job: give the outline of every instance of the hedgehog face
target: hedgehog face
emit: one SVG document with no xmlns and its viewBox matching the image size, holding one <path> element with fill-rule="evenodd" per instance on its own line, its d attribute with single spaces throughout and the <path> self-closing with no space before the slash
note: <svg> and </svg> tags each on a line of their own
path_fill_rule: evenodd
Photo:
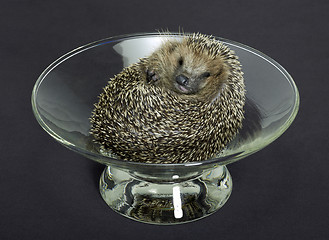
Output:
<svg viewBox="0 0 329 240">
<path fill-rule="evenodd" d="M 174 42 L 172 41 L 164 44 L 159 51 L 154 52 L 149 58 L 147 65 L 149 81 L 155 85 L 172 91 L 184 98 L 191 98 L 203 101 L 212 101 L 219 93 L 228 76 L 227 68 L 223 60 L 220 56 L 215 57 L 211 56 L 205 51 L 199 51 L 188 45 L 183 41 L 181 42 Z"/>
</svg>

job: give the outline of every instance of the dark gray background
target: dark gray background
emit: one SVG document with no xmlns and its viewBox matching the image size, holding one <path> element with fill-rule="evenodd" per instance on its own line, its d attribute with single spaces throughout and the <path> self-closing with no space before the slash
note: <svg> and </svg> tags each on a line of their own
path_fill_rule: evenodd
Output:
<svg viewBox="0 0 329 240">
<path fill-rule="evenodd" d="M 179 1 L 175 0 L 159 1 L 113 1 L 61 0 L 53 1 L 14 0 L 0 2 L 0 27 L 1 119 L 0 130 L 1 134 L 0 191 L 0 239 L 186 239 L 329 239 L 329 209 L 328 108 L 329 31 L 328 24 L 329 2 L 325 0 L 245 1 Z M 259 50 L 270 56 L 284 66 L 293 77 L 299 89 L 301 98 L 300 110 L 294 123 L 279 139 L 263 150 L 239 162 L 229 165 L 234 183 L 233 192 L 228 202 L 215 214 L 203 220 L 180 226 L 154 226 L 131 221 L 111 211 L 103 201 L 98 192 L 98 180 L 104 166 L 93 162 L 61 146 L 42 130 L 33 116 L 30 101 L 32 88 L 38 76 L 50 63 L 63 54 L 83 44 L 114 35 L 141 32 L 150 32 L 167 28 L 172 31 L 178 31 L 180 25 L 187 32 L 200 32 L 222 37 L 243 43 Z"/>
</svg>

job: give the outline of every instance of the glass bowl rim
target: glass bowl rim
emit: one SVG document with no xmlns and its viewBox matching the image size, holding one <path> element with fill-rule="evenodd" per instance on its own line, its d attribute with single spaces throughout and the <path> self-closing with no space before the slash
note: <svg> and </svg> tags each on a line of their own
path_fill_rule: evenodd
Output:
<svg viewBox="0 0 329 240">
<path fill-rule="evenodd" d="M 241 43 L 220 37 L 214 36 L 210 36 L 226 44 L 232 45 L 244 50 L 248 51 L 262 58 L 277 68 L 288 80 L 292 88 L 295 92 L 295 104 L 289 117 L 276 132 L 271 140 L 250 152 L 239 157 L 240 154 L 245 152 L 239 152 L 226 156 L 220 157 L 216 157 L 203 161 L 194 161 L 183 163 L 168 163 L 164 164 L 154 163 L 146 163 L 130 161 L 124 161 L 118 158 L 114 158 L 90 151 L 80 147 L 75 146 L 74 144 L 64 139 L 51 129 L 43 120 L 39 113 L 36 100 L 38 90 L 43 81 L 50 72 L 60 64 L 73 56 L 92 48 L 113 42 L 116 42 L 124 40 L 146 37 L 180 37 L 194 34 L 192 33 L 182 33 L 174 32 L 170 33 L 148 32 L 143 33 L 137 33 L 120 35 L 109 37 L 85 44 L 70 51 L 61 56 L 51 63 L 40 75 L 34 85 L 31 98 L 32 108 L 35 117 L 42 128 L 55 139 L 69 149 L 89 157 L 90 158 L 97 161 L 98 158 L 106 159 L 109 161 L 98 161 L 107 164 L 112 164 L 118 166 L 124 165 L 157 167 L 167 168 L 195 166 L 215 164 L 222 165 L 233 162 L 257 152 L 271 143 L 285 132 L 289 127 L 295 118 L 298 111 L 300 102 L 298 89 L 292 77 L 280 64 L 270 57 L 258 50 Z M 229 160 L 233 157 L 238 157 L 232 161 Z"/>
</svg>

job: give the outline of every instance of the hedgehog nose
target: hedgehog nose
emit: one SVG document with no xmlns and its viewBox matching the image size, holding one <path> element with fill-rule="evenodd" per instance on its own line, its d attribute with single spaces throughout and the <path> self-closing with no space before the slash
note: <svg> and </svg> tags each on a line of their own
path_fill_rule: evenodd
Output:
<svg viewBox="0 0 329 240">
<path fill-rule="evenodd" d="M 179 75 L 176 77 L 176 81 L 179 85 L 184 86 L 186 86 L 188 84 L 189 80 L 189 78 L 184 75 Z"/>
</svg>

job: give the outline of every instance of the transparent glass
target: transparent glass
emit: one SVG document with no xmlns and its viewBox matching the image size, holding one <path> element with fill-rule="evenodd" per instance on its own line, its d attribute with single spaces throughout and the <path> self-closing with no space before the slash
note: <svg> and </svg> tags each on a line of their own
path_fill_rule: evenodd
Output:
<svg viewBox="0 0 329 240">
<path fill-rule="evenodd" d="M 295 83 L 286 70 L 271 58 L 256 50 L 242 44 L 221 38 L 217 38 L 235 51 L 239 58 L 243 68 L 248 100 L 258 109 L 260 116 L 250 113 L 251 109 L 246 109 L 246 118 L 243 128 L 234 140 L 220 153 L 214 158 L 200 162 L 192 162 L 181 164 L 146 164 L 120 160 L 115 155 L 102 153 L 98 146 L 94 144 L 89 133 L 91 112 L 98 96 L 109 79 L 130 64 L 137 62 L 139 58 L 147 56 L 159 46 L 164 38 L 182 38 L 179 34 L 166 35 L 155 33 L 138 34 L 113 37 L 94 42 L 78 48 L 62 56 L 45 69 L 36 82 L 32 94 L 32 101 L 33 111 L 37 120 L 44 130 L 64 146 L 106 166 L 100 180 L 100 192 L 106 203 L 115 211 L 129 218 L 148 223 L 159 224 L 171 224 L 184 223 L 202 218 L 218 210 L 228 199 L 232 190 L 232 179 L 225 165 L 246 157 L 268 145 L 276 139 L 287 129 L 294 119 L 297 113 L 299 104 L 299 95 Z M 260 122 L 256 129 L 252 127 L 256 121 Z M 242 137 L 244 131 L 248 133 L 246 137 Z"/>
</svg>

